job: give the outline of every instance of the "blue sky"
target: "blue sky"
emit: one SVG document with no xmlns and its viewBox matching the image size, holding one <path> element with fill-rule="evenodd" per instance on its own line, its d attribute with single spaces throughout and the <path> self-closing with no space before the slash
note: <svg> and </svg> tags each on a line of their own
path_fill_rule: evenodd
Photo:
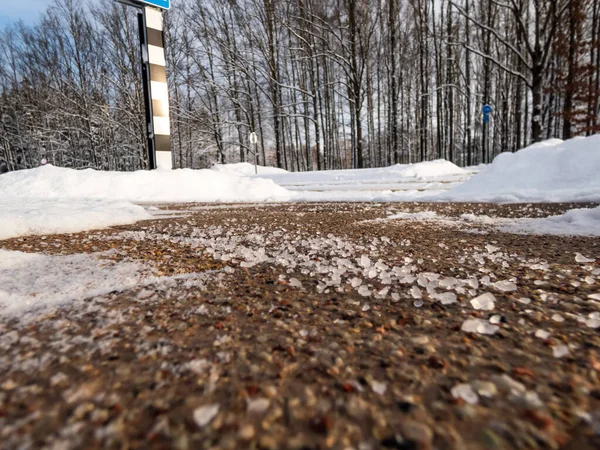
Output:
<svg viewBox="0 0 600 450">
<path fill-rule="evenodd" d="M 8 24 L 13 23 L 19 20 L 23 20 L 27 24 L 32 24 L 36 22 L 42 12 L 44 12 L 48 6 L 54 3 L 54 0 L 0 0 L 0 28 Z"/>
<path fill-rule="evenodd" d="M 20 19 L 29 24 L 34 23 L 42 12 L 54 1 L 52 0 L 0 0 L 1 5 L 0 10 L 0 27 L 19 20 Z"/>
</svg>

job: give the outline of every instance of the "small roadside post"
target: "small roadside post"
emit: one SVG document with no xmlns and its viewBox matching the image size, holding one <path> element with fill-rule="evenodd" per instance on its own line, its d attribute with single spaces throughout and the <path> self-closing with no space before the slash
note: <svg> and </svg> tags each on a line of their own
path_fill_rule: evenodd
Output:
<svg viewBox="0 0 600 450">
<path fill-rule="evenodd" d="M 163 10 L 169 9 L 171 0 L 115 0 L 118 2 L 137 9 L 140 42 L 142 74 L 147 130 L 149 169 L 172 169 L 172 154 L 170 138 L 170 127 L 168 89 L 167 85 L 163 27 Z"/>
<path fill-rule="evenodd" d="M 251 132 L 249 137 L 250 143 L 254 146 L 254 150 L 255 170 L 255 174 L 257 174 L 258 158 L 257 146 L 258 140 L 257 134 L 255 132 Z"/>
<path fill-rule="evenodd" d="M 483 118 L 483 139 L 484 147 L 483 151 L 486 164 L 490 162 L 489 159 L 489 140 L 488 133 L 490 115 L 493 110 L 492 106 L 488 104 L 484 104 L 482 108 Z"/>
</svg>

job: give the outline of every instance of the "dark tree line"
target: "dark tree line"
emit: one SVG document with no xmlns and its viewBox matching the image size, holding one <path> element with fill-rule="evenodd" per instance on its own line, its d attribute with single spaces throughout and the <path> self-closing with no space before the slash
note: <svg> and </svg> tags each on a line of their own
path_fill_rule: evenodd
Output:
<svg viewBox="0 0 600 450">
<path fill-rule="evenodd" d="M 594 134 L 599 131 L 600 57 L 600 0 L 175 0 L 165 19 L 171 104 L 172 140 L 176 167 L 205 167 L 211 163 L 253 160 L 249 134 L 254 130 L 258 135 L 259 162 L 295 170 L 358 168 L 445 158 L 463 166 L 489 161 L 502 151 L 514 151 L 536 140 Z M 142 88 L 140 76 L 137 24 L 133 11 L 110 0 L 91 1 L 57 0 L 33 27 L 19 23 L 0 30 L 0 165 L 6 170 L 37 166 L 43 156 L 56 165 L 79 168 L 92 167 L 108 170 L 134 170 L 146 167 Z M 485 133 L 481 107 L 489 103 L 494 109 Z"/>
</svg>

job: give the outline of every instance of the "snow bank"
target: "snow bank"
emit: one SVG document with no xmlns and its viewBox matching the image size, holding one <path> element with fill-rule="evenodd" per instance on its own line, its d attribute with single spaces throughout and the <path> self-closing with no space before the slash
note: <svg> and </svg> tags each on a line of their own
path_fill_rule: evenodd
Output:
<svg viewBox="0 0 600 450">
<path fill-rule="evenodd" d="M 515 153 L 503 153 L 497 156 L 491 165 L 461 185 L 432 199 L 433 200 L 492 202 L 571 202 L 600 201 L 600 135 L 583 138 L 576 138 L 565 142 L 555 139 L 532 145 Z"/>
<path fill-rule="evenodd" d="M 139 171 L 135 172 L 106 172 L 89 169 L 80 171 L 48 165 L 43 167 L 0 175 L 0 240 L 25 235 L 76 232 L 122 224 L 127 224 L 153 217 L 142 207 L 130 202 L 259 202 L 271 200 L 288 200 L 290 193 L 270 180 L 256 179 L 208 170 Z"/>
<path fill-rule="evenodd" d="M 216 164 L 210 169 L 218 172 L 241 176 L 251 176 L 255 175 L 255 165 L 245 162 L 242 163 L 222 164 Z M 258 175 L 265 175 L 287 173 L 289 172 L 287 170 L 273 167 L 261 166 L 257 166 Z"/>
<path fill-rule="evenodd" d="M 44 200 L 32 198 L 0 198 L 0 239 L 7 239 L 19 236 L 77 232 L 86 230 L 103 228 L 115 225 L 129 224 L 152 217 L 143 207 L 122 201 L 114 201 L 94 199 Z"/>
<path fill-rule="evenodd" d="M 199 170 L 181 169 L 169 171 L 106 172 L 89 169 L 77 170 L 48 166 L 13 172 L 0 176 L 0 190 L 5 196 L 19 198 L 53 199 L 79 198 L 147 202 L 232 202 L 265 201 L 275 199 L 285 199 L 288 195 L 288 191 L 269 180 L 247 178 L 209 170 Z"/>
</svg>

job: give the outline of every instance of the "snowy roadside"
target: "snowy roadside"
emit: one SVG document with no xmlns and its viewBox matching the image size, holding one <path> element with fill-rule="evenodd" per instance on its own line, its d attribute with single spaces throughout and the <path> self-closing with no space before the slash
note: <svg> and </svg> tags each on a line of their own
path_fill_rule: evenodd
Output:
<svg viewBox="0 0 600 450">
<path fill-rule="evenodd" d="M 240 203 L 341 201 L 412 201 L 427 195 L 440 193 L 463 182 L 475 172 L 464 170 L 444 160 L 408 165 L 397 165 L 386 168 L 296 174 L 270 167 L 259 167 L 259 175 L 254 177 L 254 166 L 245 163 L 216 166 L 211 170 L 140 171 L 129 173 L 102 172 L 89 169 L 80 171 L 50 166 L 10 173 L 0 176 L 0 190 L 3 194 L 0 204 L 0 240 L 18 236 L 76 232 L 130 223 L 164 215 L 154 205 L 160 203 L 187 203 L 191 202 Z"/>
<path fill-rule="evenodd" d="M 505 153 L 498 156 L 490 166 L 463 169 L 445 160 L 428 161 L 414 164 L 399 164 L 383 168 L 292 173 L 271 167 L 258 167 L 258 175 L 254 175 L 255 167 L 247 163 L 217 165 L 211 170 L 140 171 L 131 173 L 116 173 L 96 171 L 90 169 L 79 171 L 48 166 L 0 175 L 0 239 L 23 235 L 82 231 L 121 224 L 128 224 L 160 215 L 152 205 L 159 203 L 214 202 L 222 203 L 309 202 L 494 202 L 600 202 L 600 135 L 565 142 L 553 140 L 530 146 L 515 153 Z M 597 210 L 572 212 L 564 217 L 496 223 L 508 232 L 597 235 L 600 228 L 600 215 Z"/>
</svg>

